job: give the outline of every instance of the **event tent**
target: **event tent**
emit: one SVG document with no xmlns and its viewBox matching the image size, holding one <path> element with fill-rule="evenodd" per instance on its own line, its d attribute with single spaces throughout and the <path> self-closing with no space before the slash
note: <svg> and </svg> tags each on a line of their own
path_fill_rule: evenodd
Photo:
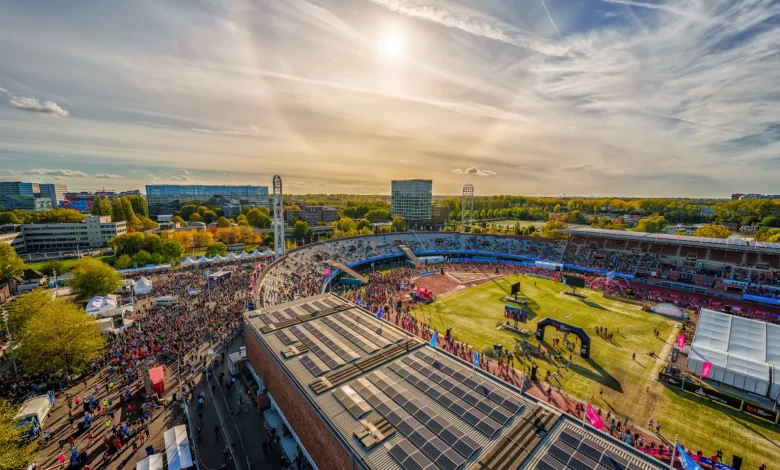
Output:
<svg viewBox="0 0 780 470">
<path fill-rule="evenodd" d="M 185 258 L 181 263 L 182 266 L 188 266 L 192 265 L 197 264 L 197 261 L 194 260 L 188 257 L 189 258 Z"/>
<path fill-rule="evenodd" d="M 134 294 L 137 295 L 149 294 L 152 293 L 152 283 L 148 278 L 142 277 L 135 283 L 134 290 Z"/>
<path fill-rule="evenodd" d="M 234 253 L 232 252 L 230 253 L 229 253 L 225 259 L 228 260 L 235 260 L 240 258 Z"/>
<path fill-rule="evenodd" d="M 121 313 L 121 312 L 116 295 L 110 294 L 105 296 L 95 296 L 88 301 L 86 308 L 86 313 L 91 316 L 100 317 L 109 316 Z"/>
<path fill-rule="evenodd" d="M 246 252 L 242 252 L 238 257 L 239 259 L 243 259 L 251 257 L 251 255 L 250 254 Z"/>
<path fill-rule="evenodd" d="M 274 252 L 267 248 L 266 249 L 263 253 L 264 256 L 269 256 L 274 255 Z"/>
<path fill-rule="evenodd" d="M 198 263 L 207 263 L 212 261 L 204 255 L 199 260 L 198 258 Z"/>
<path fill-rule="evenodd" d="M 136 470 L 163 470 L 163 454 L 154 454 L 141 461 L 136 464 Z"/>
<path fill-rule="evenodd" d="M 168 466 L 168 470 L 178 470 L 193 466 L 193 463 L 186 429 L 186 425 L 179 425 L 165 431 L 164 438 Z"/>
<path fill-rule="evenodd" d="M 770 392 L 770 385 L 779 381 L 776 376 L 773 381 L 773 369 L 780 369 L 780 326 L 760 321 L 748 319 L 706 309 L 702 309 L 688 361 L 688 369 L 701 374 L 704 362 L 710 362 L 713 366 L 708 378 L 766 397 Z"/>
<path fill-rule="evenodd" d="M 263 256 L 263 254 L 257 250 L 255 250 L 251 253 L 251 257 L 258 257 Z"/>
<path fill-rule="evenodd" d="M 213 262 L 219 261 L 223 261 L 227 258 L 220 256 L 222 255 L 217 254 L 210 260 Z"/>
</svg>

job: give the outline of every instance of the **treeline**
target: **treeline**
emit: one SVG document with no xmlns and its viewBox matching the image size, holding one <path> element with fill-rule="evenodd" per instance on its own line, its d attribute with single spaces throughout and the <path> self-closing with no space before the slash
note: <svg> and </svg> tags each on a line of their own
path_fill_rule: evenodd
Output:
<svg viewBox="0 0 780 470">
<path fill-rule="evenodd" d="M 36 223 L 40 224 L 47 223 L 73 223 L 82 221 L 86 218 L 81 212 L 71 209 L 52 209 L 46 211 L 36 212 L 32 212 L 25 210 L 12 210 L 0 212 L 0 225 L 9 224 L 27 224 Z"/>
<path fill-rule="evenodd" d="M 763 227 L 780 227 L 780 199 L 762 199 L 760 200 L 745 200 L 721 202 L 713 206 L 714 213 L 711 219 L 715 222 L 726 223 L 737 223 L 750 226 L 755 225 Z"/>
<path fill-rule="evenodd" d="M 98 196 L 95 197 L 91 211 L 91 215 L 102 216 L 111 216 L 112 222 L 126 221 L 130 232 L 139 231 L 147 231 L 158 227 L 158 224 L 148 217 L 148 207 L 147 202 L 144 198 L 133 195 L 128 195 L 120 198 L 115 198 L 112 200 Z"/>
</svg>

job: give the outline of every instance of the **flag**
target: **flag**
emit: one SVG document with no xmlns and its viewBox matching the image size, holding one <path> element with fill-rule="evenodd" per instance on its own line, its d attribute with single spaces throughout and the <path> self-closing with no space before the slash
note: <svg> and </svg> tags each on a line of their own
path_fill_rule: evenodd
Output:
<svg viewBox="0 0 780 470">
<path fill-rule="evenodd" d="M 677 342 L 677 346 L 679 349 L 683 349 L 685 344 L 685 337 L 684 333 L 680 333 L 678 336 Z"/>
<path fill-rule="evenodd" d="M 682 448 L 678 443 L 676 449 L 677 449 L 678 459 L 681 465 L 684 470 L 703 470 Z"/>
<path fill-rule="evenodd" d="M 383 312 L 383 307 L 380 307 L 380 308 L 376 316 L 376 319 L 381 319 Z"/>
<path fill-rule="evenodd" d="M 362 299 L 359 298 L 356 302 L 356 305 L 361 306 L 362 304 Z"/>
<path fill-rule="evenodd" d="M 587 405 L 587 410 L 586 415 L 591 423 L 596 429 L 601 430 L 604 426 L 601 418 L 598 413 L 589 402 Z"/>
<path fill-rule="evenodd" d="M 476 350 L 472 353 L 474 353 L 473 364 L 476 367 L 480 367 L 479 353 Z"/>
<path fill-rule="evenodd" d="M 713 364 L 710 362 L 705 362 L 703 365 L 702 370 L 701 377 L 704 378 L 708 377 L 711 371 Z"/>
<path fill-rule="evenodd" d="M 436 348 L 437 347 L 438 337 L 438 331 L 435 330 L 432 337 L 430 341 L 430 345 L 432 348 Z"/>
</svg>

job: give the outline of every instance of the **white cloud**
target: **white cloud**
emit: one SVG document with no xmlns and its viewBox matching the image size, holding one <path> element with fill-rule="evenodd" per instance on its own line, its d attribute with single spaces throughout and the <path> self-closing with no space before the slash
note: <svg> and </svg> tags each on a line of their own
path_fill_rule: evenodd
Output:
<svg viewBox="0 0 780 470">
<path fill-rule="evenodd" d="M 36 112 L 62 117 L 68 116 L 68 111 L 59 106 L 55 102 L 46 100 L 42 101 L 36 98 L 30 97 L 11 97 L 10 104 L 18 109 L 25 111 Z"/>
<path fill-rule="evenodd" d="M 465 169 L 456 169 L 452 171 L 452 173 L 462 175 L 490 176 L 495 176 L 499 173 L 489 170 L 482 170 L 474 167 L 470 167 Z"/>
<path fill-rule="evenodd" d="M 5 94 L 9 93 L 7 89 L 0 87 L 0 93 L 7 93 Z"/>
<path fill-rule="evenodd" d="M 182 174 L 187 175 L 191 174 L 190 173 L 190 171 L 186 169 L 182 168 L 179 169 L 179 170 Z"/>
<path fill-rule="evenodd" d="M 189 181 L 192 179 L 188 176 L 184 175 L 177 175 L 175 176 L 171 176 L 169 179 L 169 180 L 174 181 Z"/>
<path fill-rule="evenodd" d="M 30 169 L 32 170 L 22 171 L 21 174 L 33 175 L 52 176 L 58 176 L 74 178 L 80 178 L 90 176 L 86 173 L 81 171 L 77 171 L 64 169 Z"/>
<path fill-rule="evenodd" d="M 120 175 L 103 173 L 99 173 L 101 174 L 95 174 L 94 176 L 95 178 L 112 179 L 124 179 L 124 177 Z"/>
</svg>

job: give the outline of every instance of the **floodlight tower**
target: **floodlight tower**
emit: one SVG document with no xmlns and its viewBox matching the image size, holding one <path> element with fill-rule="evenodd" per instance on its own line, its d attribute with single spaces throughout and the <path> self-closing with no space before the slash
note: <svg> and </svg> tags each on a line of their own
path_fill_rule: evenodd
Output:
<svg viewBox="0 0 780 470">
<path fill-rule="evenodd" d="M 282 179 L 278 174 L 273 177 L 273 223 L 275 260 L 285 255 L 285 232 L 283 208 Z"/>
<path fill-rule="evenodd" d="M 469 227 L 473 226 L 474 193 L 474 188 L 472 184 L 465 184 L 463 187 L 462 201 L 461 208 L 461 223 L 462 229 L 465 233 L 465 215 L 467 204 L 467 202 L 470 202 L 469 219 Z"/>
</svg>

